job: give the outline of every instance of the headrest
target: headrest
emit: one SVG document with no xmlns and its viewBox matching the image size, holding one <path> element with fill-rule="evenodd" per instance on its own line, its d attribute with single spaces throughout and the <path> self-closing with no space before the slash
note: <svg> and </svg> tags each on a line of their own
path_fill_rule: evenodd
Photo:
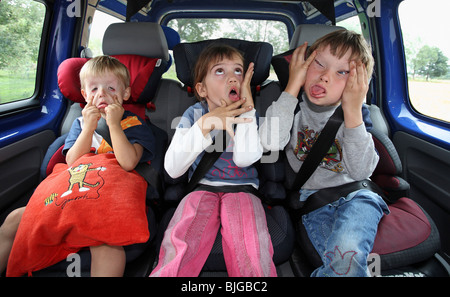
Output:
<svg viewBox="0 0 450 297">
<path fill-rule="evenodd" d="M 172 51 L 175 46 L 175 45 L 179 44 L 181 40 L 180 36 L 178 33 L 178 32 L 171 28 L 163 25 L 161 25 L 162 28 L 164 32 L 168 46 L 168 49 Z M 171 67 L 172 63 L 173 60 L 171 55 L 169 53 L 169 60 L 166 67 L 167 70 Z"/>
<path fill-rule="evenodd" d="M 110 25 L 105 32 L 103 39 L 102 50 L 105 55 L 121 55 L 125 54 L 132 55 L 137 55 L 152 58 L 160 58 L 167 61 L 169 58 L 168 47 L 165 35 L 160 25 L 156 23 L 138 22 L 132 22 L 128 23 L 115 23 Z"/>
<path fill-rule="evenodd" d="M 270 69 L 270 63 L 273 51 L 272 45 L 266 42 L 256 42 L 234 39 L 219 38 L 221 39 L 199 41 L 201 42 L 187 43 L 181 43 L 175 46 L 173 51 L 176 68 L 177 76 L 183 84 L 189 87 L 193 87 L 193 71 L 198 57 L 203 50 L 211 44 L 215 43 L 228 45 L 236 48 L 241 51 L 244 57 L 245 63 L 244 67 L 247 68 L 250 62 L 255 62 L 254 74 L 252 78 L 251 85 L 259 85 L 268 78 Z"/>
<path fill-rule="evenodd" d="M 179 44 L 181 40 L 179 35 L 178 32 L 171 28 L 166 26 L 161 25 L 161 27 L 165 35 L 169 50 L 174 50 L 172 49 L 176 46 L 175 45 Z"/>
<path fill-rule="evenodd" d="M 331 26 L 320 24 L 304 24 L 298 26 L 295 31 L 290 44 L 290 50 L 283 53 L 277 55 L 273 57 L 271 62 L 276 73 L 282 89 L 285 88 L 289 79 L 289 65 L 293 52 L 298 46 L 302 45 L 306 41 L 308 42 L 308 46 L 310 46 L 318 39 L 334 31 L 345 29 L 346 28 L 335 26 Z"/>
<path fill-rule="evenodd" d="M 122 23 L 110 25 L 105 33 L 103 44 L 103 52 L 116 58 L 128 68 L 130 75 L 131 98 L 123 105 L 133 105 L 127 103 L 137 103 L 144 104 L 150 102 L 153 98 L 156 92 L 158 84 L 163 73 L 167 70 L 166 65 L 167 65 L 169 56 L 166 38 L 160 26 L 154 23 Z M 81 88 L 79 78 L 79 73 L 82 67 L 89 59 L 87 58 L 69 58 L 61 63 L 58 69 L 58 85 L 63 95 L 71 101 L 84 104 L 85 100 L 81 94 Z M 129 107 L 128 110 L 136 111 L 135 107 Z M 124 29 L 130 30 L 126 35 Z M 137 36 L 137 32 L 141 32 L 142 35 Z M 117 31 L 117 35 L 113 34 Z"/>
<path fill-rule="evenodd" d="M 306 40 L 309 46 L 311 45 L 318 39 L 325 35 L 334 31 L 345 29 L 345 28 L 337 26 L 331 26 L 323 24 L 302 24 L 297 27 L 291 40 L 290 45 L 290 49 L 294 49 L 303 44 Z"/>
</svg>

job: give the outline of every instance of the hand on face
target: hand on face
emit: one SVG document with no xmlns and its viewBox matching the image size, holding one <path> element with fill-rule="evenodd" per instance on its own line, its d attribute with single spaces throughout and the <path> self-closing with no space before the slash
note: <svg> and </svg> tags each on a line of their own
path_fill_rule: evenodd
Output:
<svg viewBox="0 0 450 297">
<path fill-rule="evenodd" d="M 351 60 L 350 65 L 350 69 L 349 76 L 346 83 L 342 96 L 342 105 L 343 109 L 354 110 L 360 110 L 362 106 L 363 102 L 368 90 L 368 78 L 366 68 L 364 64 L 360 61 L 356 62 Z"/>
<path fill-rule="evenodd" d="M 245 75 L 244 79 L 241 85 L 241 92 L 240 97 L 241 99 L 245 99 L 245 101 L 242 106 L 242 107 L 249 108 L 250 111 L 252 109 L 254 104 L 253 101 L 250 84 L 254 73 L 254 62 L 250 63 Z"/>
<path fill-rule="evenodd" d="M 106 121 L 107 125 L 110 127 L 115 124 L 120 124 L 121 121 L 124 113 L 124 109 L 122 105 L 119 101 L 117 95 L 113 95 L 113 103 L 108 105 L 105 109 Z"/>
<path fill-rule="evenodd" d="M 121 103 L 117 94 L 110 94 L 104 95 L 106 94 L 95 93 L 97 94 L 91 96 L 87 101 L 88 102 L 82 112 L 83 117 L 85 122 L 90 123 L 90 126 L 94 126 L 95 121 L 95 129 L 97 124 L 96 124 L 100 117 L 104 117 L 108 126 L 120 123 L 124 112 L 124 109 Z"/>
<path fill-rule="evenodd" d="M 292 96 L 297 97 L 301 87 L 305 84 L 307 71 L 311 64 L 315 58 L 317 53 L 315 50 L 305 61 L 305 56 L 308 45 L 306 41 L 304 44 L 300 46 L 293 52 L 291 60 L 289 64 L 289 80 L 287 85 L 285 91 L 291 94 Z"/>
<path fill-rule="evenodd" d="M 250 118 L 237 117 L 240 115 L 252 109 L 252 106 L 243 107 L 242 105 L 245 103 L 246 99 L 243 98 L 239 100 L 228 105 L 225 100 L 221 100 L 221 106 L 217 107 L 213 110 L 203 116 L 199 124 L 205 135 L 212 130 L 226 130 L 229 135 L 234 139 L 234 135 L 233 124 L 249 123 L 253 120 Z"/>
<path fill-rule="evenodd" d="M 130 93 L 130 87 L 125 88 L 122 82 L 112 73 L 105 73 L 99 77 L 91 77 L 85 82 L 85 86 L 83 90 L 81 90 L 87 104 L 83 111 L 83 118 L 86 115 L 85 121 L 94 122 L 94 118 L 97 122 L 101 116 L 105 118 L 108 126 L 119 123 L 123 115 L 124 110 L 122 106 L 123 101 L 128 100 Z M 90 123 L 90 127 L 95 125 Z M 87 118 L 88 114 L 91 117 Z"/>
<path fill-rule="evenodd" d="M 86 129 L 89 131 L 94 131 L 97 127 L 97 123 L 100 119 L 102 115 L 101 115 L 100 111 L 96 106 L 92 104 L 93 100 L 87 100 L 87 105 L 83 108 L 82 113 L 84 124 L 84 129 Z"/>
</svg>

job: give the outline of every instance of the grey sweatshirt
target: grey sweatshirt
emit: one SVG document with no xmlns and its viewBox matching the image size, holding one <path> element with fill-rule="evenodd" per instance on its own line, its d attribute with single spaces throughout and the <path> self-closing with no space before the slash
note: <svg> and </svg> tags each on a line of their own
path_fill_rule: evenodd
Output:
<svg viewBox="0 0 450 297">
<path fill-rule="evenodd" d="M 260 128 L 260 136 L 263 147 L 268 150 L 275 151 L 284 149 L 289 163 L 293 171 L 298 172 L 304 160 L 321 131 L 337 106 L 330 106 L 324 107 L 313 104 L 303 94 L 303 101 L 299 103 L 298 99 L 284 91 L 280 96 L 267 110 L 265 119 Z M 376 166 L 379 158 L 371 136 L 366 130 L 364 123 L 355 128 L 347 128 L 343 122 L 337 133 L 335 141 L 317 169 L 301 189 L 315 190 L 342 185 L 351 182 L 369 178 Z M 298 103 L 301 110 L 294 114 Z"/>
</svg>

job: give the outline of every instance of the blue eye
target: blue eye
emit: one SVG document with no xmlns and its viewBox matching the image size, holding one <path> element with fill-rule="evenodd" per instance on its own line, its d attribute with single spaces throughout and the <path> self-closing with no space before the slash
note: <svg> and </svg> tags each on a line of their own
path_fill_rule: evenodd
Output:
<svg viewBox="0 0 450 297">
<path fill-rule="evenodd" d="M 116 90 L 112 87 L 108 87 L 108 89 L 114 92 Z"/>
<path fill-rule="evenodd" d="M 349 74 L 350 71 L 338 71 L 338 74 L 342 75 L 346 75 Z"/>
</svg>

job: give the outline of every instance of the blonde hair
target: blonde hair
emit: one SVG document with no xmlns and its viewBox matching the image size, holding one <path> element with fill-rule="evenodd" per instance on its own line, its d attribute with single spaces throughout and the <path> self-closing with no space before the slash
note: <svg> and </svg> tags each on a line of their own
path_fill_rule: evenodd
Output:
<svg viewBox="0 0 450 297">
<path fill-rule="evenodd" d="M 330 46 L 330 50 L 331 54 L 341 59 L 346 54 L 348 50 L 351 50 L 351 60 L 361 61 L 365 65 L 369 79 L 373 73 L 374 61 L 370 47 L 362 35 L 345 29 L 332 32 L 318 39 L 308 50 L 307 56 L 309 56 L 313 51 Z"/>
<path fill-rule="evenodd" d="M 117 59 L 113 57 L 104 55 L 105 56 L 98 56 L 91 59 L 86 62 L 81 69 L 79 74 L 80 78 L 81 89 L 84 89 L 86 79 L 90 76 L 98 76 L 102 75 L 107 72 L 110 72 L 123 82 L 125 88 L 128 88 L 130 84 L 130 76 L 127 67 L 123 64 Z"/>
</svg>

